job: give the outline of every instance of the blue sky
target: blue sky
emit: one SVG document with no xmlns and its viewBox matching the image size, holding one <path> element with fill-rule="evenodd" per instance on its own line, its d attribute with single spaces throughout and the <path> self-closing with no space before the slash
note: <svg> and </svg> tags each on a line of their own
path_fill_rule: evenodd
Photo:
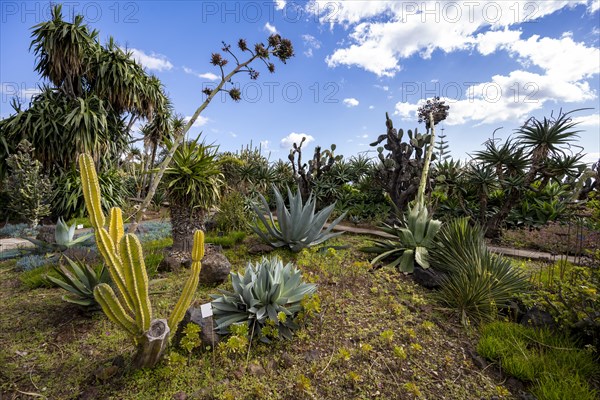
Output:
<svg viewBox="0 0 600 400">
<path fill-rule="evenodd" d="M 286 158 L 292 141 L 307 136 L 307 158 L 315 145 L 337 144 L 337 153 L 348 156 L 375 149 L 368 145 L 385 131 L 385 112 L 389 113 L 397 128 L 425 130 L 417 123 L 416 110 L 421 100 L 434 96 L 443 96 L 451 107 L 449 118 L 443 124 L 452 155 L 460 159 L 479 149 L 496 128 L 503 127 L 495 137 L 506 138 L 531 115 L 540 118 L 561 109 L 594 108 L 575 114 L 582 130 L 578 144 L 584 148 L 590 162 L 600 158 L 600 0 L 544 1 L 273 1 L 73 1 L 63 3 L 63 15 L 83 14 L 90 26 L 98 30 L 103 43 L 112 35 L 122 47 L 127 47 L 148 71 L 160 77 L 179 114 L 189 117 L 203 101 L 202 88 L 214 83 L 218 69 L 209 64 L 210 53 L 221 50 L 221 40 L 234 45 L 243 37 L 251 44 L 265 40 L 272 31 L 292 40 L 296 55 L 285 66 L 277 61 L 275 75 L 256 63 L 261 74 L 257 82 L 240 73 L 235 79 L 245 97 L 238 104 L 227 98 L 215 98 L 189 133 L 192 138 L 202 132 L 208 141 L 217 143 L 222 150 L 235 150 L 251 142 L 271 153 L 271 159 Z M 1 6 L 0 57 L 0 117 L 10 115 L 10 98 L 16 94 L 26 102 L 35 92 L 40 79 L 33 70 L 35 59 L 29 49 L 31 26 L 49 18 L 50 2 L 2 1 Z"/>
</svg>

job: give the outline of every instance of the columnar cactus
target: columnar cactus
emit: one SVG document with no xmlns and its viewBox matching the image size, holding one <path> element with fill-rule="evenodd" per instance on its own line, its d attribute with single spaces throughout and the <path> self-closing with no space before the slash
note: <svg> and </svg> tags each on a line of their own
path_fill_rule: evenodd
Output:
<svg viewBox="0 0 600 400">
<path fill-rule="evenodd" d="M 170 333 L 174 333 L 186 310 L 190 304 L 197 286 L 204 252 L 204 235 L 202 231 L 195 231 L 192 258 L 191 274 L 185 285 L 182 293 L 168 321 L 161 319 L 152 320 L 152 310 L 148 294 L 148 279 L 141 244 L 135 234 L 125 234 L 121 208 L 111 208 L 108 230 L 104 227 L 106 220 L 101 208 L 100 191 L 97 177 L 92 158 L 86 154 L 82 154 L 79 159 L 84 196 L 91 224 L 94 228 L 97 246 L 105 261 L 116 287 L 117 293 L 107 284 L 98 284 L 94 290 L 94 296 L 109 319 L 127 332 L 138 346 L 138 351 L 134 359 L 134 367 L 151 367 L 159 361 L 170 337 Z"/>
</svg>

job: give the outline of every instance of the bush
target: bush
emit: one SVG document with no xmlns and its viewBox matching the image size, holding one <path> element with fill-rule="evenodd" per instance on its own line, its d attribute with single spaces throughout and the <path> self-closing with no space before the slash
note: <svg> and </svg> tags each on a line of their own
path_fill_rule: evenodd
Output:
<svg viewBox="0 0 600 400">
<path fill-rule="evenodd" d="M 485 245 L 482 229 L 477 226 L 473 228 L 468 225 L 468 219 L 462 218 L 453 221 L 445 225 L 438 236 L 431 260 L 433 268 L 447 272 L 446 276 L 442 278 L 441 289 L 436 295 L 437 299 L 444 305 L 458 312 L 461 322 L 466 325 L 472 322 L 478 323 L 492 320 L 496 315 L 499 308 L 504 306 L 517 294 L 524 292 L 527 288 L 527 284 L 522 274 L 518 271 L 512 268 L 510 261 L 489 251 Z"/>
<path fill-rule="evenodd" d="M 30 255 L 20 258 L 16 263 L 14 268 L 18 271 L 30 271 L 52 263 L 56 260 L 44 256 L 36 255 Z"/>
<path fill-rule="evenodd" d="M 50 215 L 50 197 L 52 189 L 51 183 L 49 179 L 42 171 L 42 165 L 39 161 L 32 158 L 31 154 L 34 150 L 31 145 L 27 140 L 22 140 L 17 147 L 17 152 L 7 157 L 6 162 L 10 170 L 5 187 L 9 197 L 8 207 L 12 212 L 28 222 L 31 227 L 37 226 L 41 218 Z"/>
<path fill-rule="evenodd" d="M 249 229 L 250 212 L 245 206 L 245 198 L 240 192 L 232 191 L 221 198 L 219 206 L 219 211 L 215 216 L 216 227 L 220 231 L 227 233 L 234 231 L 245 231 Z"/>
<path fill-rule="evenodd" d="M 32 228 L 28 225 L 23 223 L 21 224 L 6 224 L 4 227 L 0 228 L 0 237 L 14 238 L 18 238 L 35 237 L 38 232 L 38 228 Z"/>
</svg>

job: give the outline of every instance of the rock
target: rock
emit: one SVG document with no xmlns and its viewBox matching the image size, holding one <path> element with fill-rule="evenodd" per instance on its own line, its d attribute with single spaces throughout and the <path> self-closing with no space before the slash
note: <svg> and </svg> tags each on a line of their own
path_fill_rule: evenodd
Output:
<svg viewBox="0 0 600 400">
<path fill-rule="evenodd" d="M 413 280 L 420 285 L 426 288 L 431 289 L 436 289 L 441 286 L 441 282 L 445 274 L 441 272 L 435 270 L 431 268 L 425 269 L 417 265 L 415 265 L 413 276 Z"/>
<path fill-rule="evenodd" d="M 275 361 L 276 360 L 272 358 L 268 360 L 266 365 L 265 368 L 268 372 L 275 372 L 277 369 L 277 362 Z"/>
<path fill-rule="evenodd" d="M 55 236 L 55 231 L 56 225 L 43 225 L 38 228 L 38 232 L 36 236 L 36 239 L 50 244 L 56 243 Z"/>
<path fill-rule="evenodd" d="M 305 351 L 304 358 L 307 363 L 309 363 L 318 359 L 319 357 L 319 351 L 314 349 L 306 352 Z"/>
<path fill-rule="evenodd" d="M 256 362 L 253 362 L 248 365 L 248 372 L 252 375 L 258 377 L 266 375 L 266 371 L 265 370 L 260 364 Z"/>
<path fill-rule="evenodd" d="M 169 251 L 162 260 L 157 267 L 157 271 L 162 272 L 173 272 L 177 271 L 182 268 L 187 268 L 191 267 L 191 254 L 187 254 L 179 252 L 175 252 Z"/>
<path fill-rule="evenodd" d="M 177 346 L 183 336 L 183 330 L 188 323 L 194 323 L 200 327 L 200 338 L 204 347 L 209 346 L 213 349 L 220 342 L 221 338 L 214 330 L 215 325 L 212 317 L 202 318 L 201 309 L 192 306 L 187 310 L 185 315 L 179 326 L 174 338 L 174 342 Z"/>
<path fill-rule="evenodd" d="M 292 365 L 293 367 L 293 360 L 291 356 L 286 352 L 284 352 L 281 356 L 279 360 L 279 366 L 281 366 L 283 368 L 290 368 Z"/>
<path fill-rule="evenodd" d="M 555 328 L 556 324 L 551 314 L 541 309 L 534 305 L 523 317 L 520 323 L 524 326 L 538 328 Z"/>
<path fill-rule="evenodd" d="M 273 247 L 261 240 L 253 237 L 252 237 L 245 240 L 245 242 L 248 254 L 252 255 L 261 254 L 271 253 L 274 249 Z"/>
<path fill-rule="evenodd" d="M 220 252 L 220 247 L 210 245 L 206 245 L 204 258 L 202 260 L 202 268 L 200 274 L 199 282 L 204 285 L 217 285 L 225 281 L 228 277 L 231 270 L 231 264 L 225 255 Z"/>
<path fill-rule="evenodd" d="M 188 397 L 186 393 L 181 391 L 175 393 L 172 397 L 173 400 L 187 400 Z"/>
</svg>

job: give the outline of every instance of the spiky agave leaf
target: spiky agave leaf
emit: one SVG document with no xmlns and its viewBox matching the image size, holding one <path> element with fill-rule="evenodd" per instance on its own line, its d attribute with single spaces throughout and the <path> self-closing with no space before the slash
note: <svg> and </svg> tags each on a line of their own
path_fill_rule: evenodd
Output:
<svg viewBox="0 0 600 400">
<path fill-rule="evenodd" d="M 290 263 L 284 266 L 281 260 L 275 257 L 270 259 L 264 258 L 255 264 L 249 263 L 244 274 L 231 272 L 233 291 L 220 290 L 221 295 L 210 295 L 213 299 L 212 306 L 219 332 L 225 334 L 231 324 L 245 321 L 254 327 L 250 331 L 255 333 L 265 341 L 269 340 L 262 335 L 262 328 L 268 324 L 275 326 L 282 337 L 291 339 L 292 331 L 299 327 L 294 323 L 293 318 L 302 308 L 301 301 L 315 292 L 317 286 L 302 282 L 302 273 Z M 278 318 L 281 312 L 286 316 L 283 321 Z"/>
<path fill-rule="evenodd" d="M 343 219 L 346 213 L 337 218 L 324 230 L 324 226 L 334 208 L 334 204 L 326 207 L 315 214 L 316 200 L 311 194 L 304 205 L 299 191 L 293 194 L 288 187 L 289 210 L 285 205 L 282 195 L 277 188 L 273 186 L 276 203 L 277 225 L 264 197 L 258 194 L 263 207 L 252 205 L 259 222 L 265 228 L 266 233 L 256 225 L 252 226 L 253 231 L 273 247 L 280 247 L 287 246 L 296 253 L 305 248 L 317 245 L 327 240 L 342 234 L 343 232 L 330 233 L 335 226 Z"/>
</svg>

